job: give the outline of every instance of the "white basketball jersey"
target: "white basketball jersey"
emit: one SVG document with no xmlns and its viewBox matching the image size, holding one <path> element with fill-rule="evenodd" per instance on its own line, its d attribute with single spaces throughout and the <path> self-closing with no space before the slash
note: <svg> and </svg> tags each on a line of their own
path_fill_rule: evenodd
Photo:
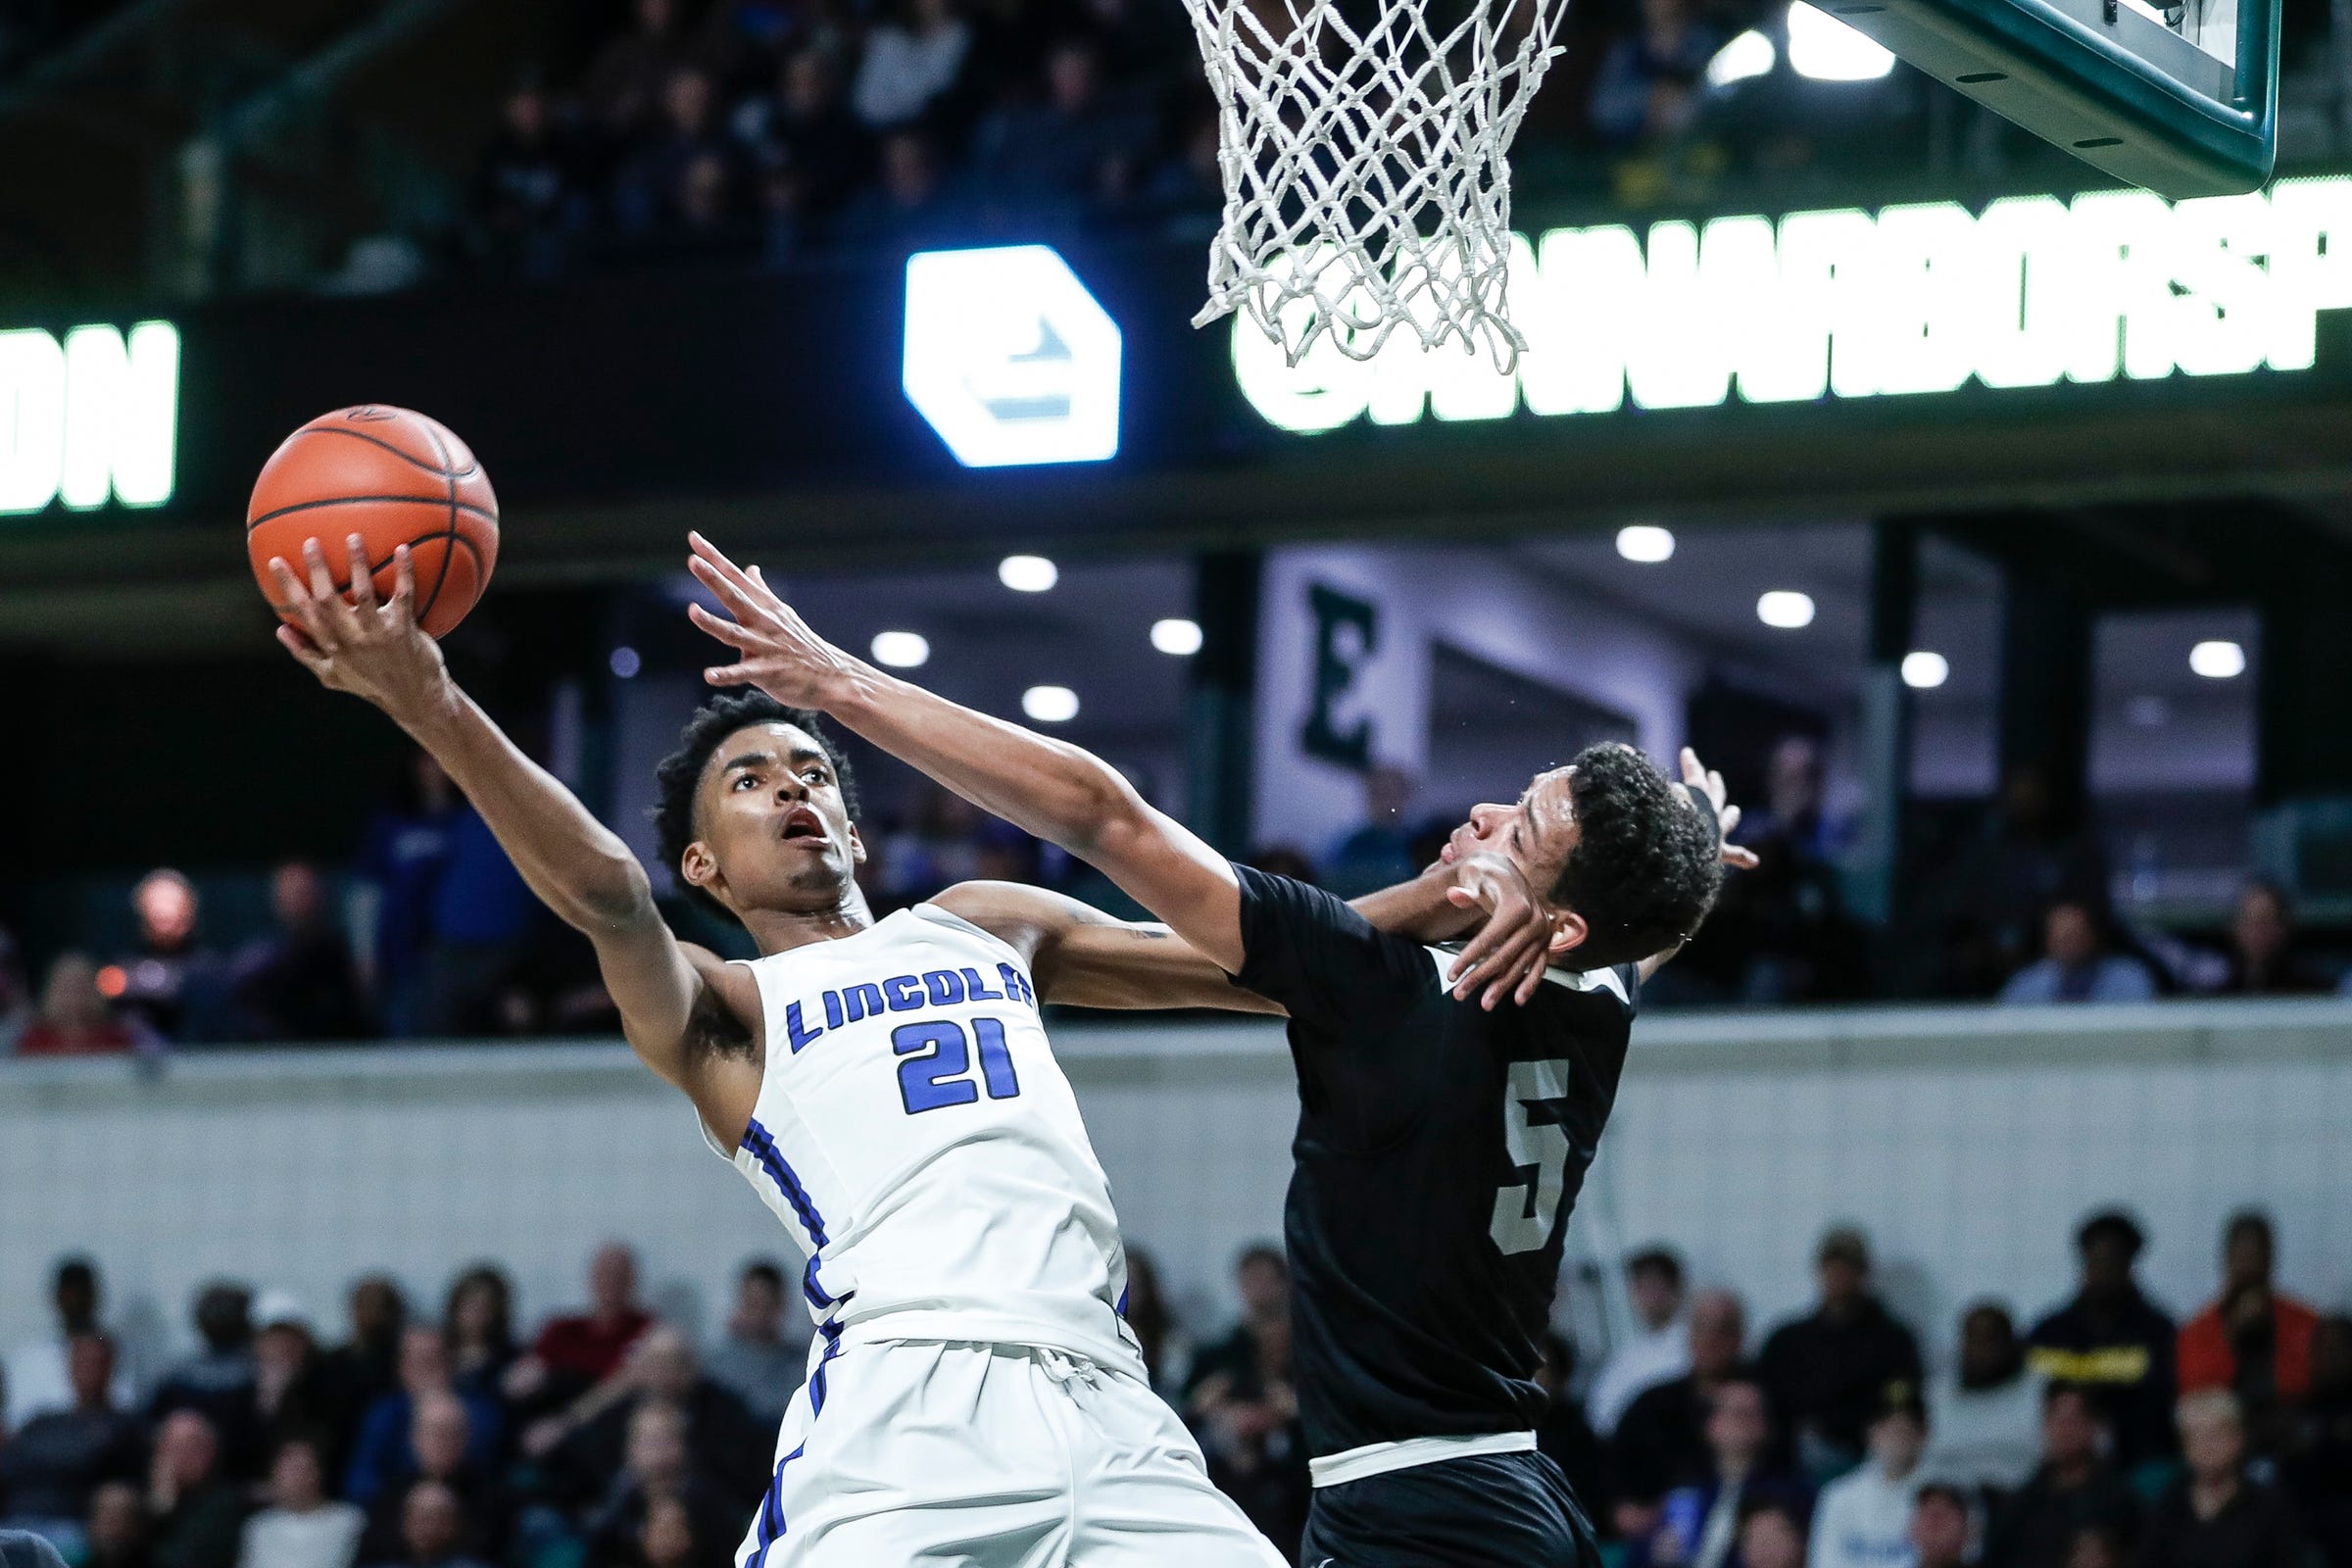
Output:
<svg viewBox="0 0 2352 1568">
<path fill-rule="evenodd" d="M 1139 1351 L 1121 1317 L 1127 1273 L 1107 1182 L 1094 1154 L 1071 1090 L 1051 1052 L 1026 963 L 1002 940 L 933 905 L 917 905 L 850 937 L 808 945 L 746 963 L 760 986 L 766 1033 L 765 1069 L 753 1120 L 732 1160 L 808 1254 L 803 1289 L 829 1349 L 852 1337 L 1000 1343 L 1055 1348 L 1141 1371 Z"/>
</svg>

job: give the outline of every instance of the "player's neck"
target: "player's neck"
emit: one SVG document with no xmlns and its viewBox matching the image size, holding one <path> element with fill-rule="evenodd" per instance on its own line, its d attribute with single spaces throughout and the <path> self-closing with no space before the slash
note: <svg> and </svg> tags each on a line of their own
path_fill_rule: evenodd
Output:
<svg viewBox="0 0 2352 1568">
<path fill-rule="evenodd" d="M 762 956 L 818 943 L 851 937 L 876 923 L 860 889 L 853 882 L 836 905 L 808 910 L 750 910 L 739 916 Z"/>
</svg>

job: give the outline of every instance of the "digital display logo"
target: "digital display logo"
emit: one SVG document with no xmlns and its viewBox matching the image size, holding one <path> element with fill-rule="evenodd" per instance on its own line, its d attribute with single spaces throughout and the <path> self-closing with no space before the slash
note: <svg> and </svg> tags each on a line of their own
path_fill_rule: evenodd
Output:
<svg viewBox="0 0 2352 1568">
<path fill-rule="evenodd" d="M 80 325 L 59 339 L 41 328 L 0 331 L 0 514 L 37 513 L 60 501 L 71 511 L 91 511 L 113 502 L 127 507 L 154 507 L 169 502 L 173 490 L 180 352 L 179 332 L 169 322 L 145 320 L 124 333 L 112 325 Z"/>
<path fill-rule="evenodd" d="M 1119 328 L 1057 253 L 1045 245 L 917 253 L 907 261 L 903 383 L 906 395 L 962 465 L 973 467 L 1105 461 L 1116 455 L 1119 439 L 1122 340 Z"/>
</svg>

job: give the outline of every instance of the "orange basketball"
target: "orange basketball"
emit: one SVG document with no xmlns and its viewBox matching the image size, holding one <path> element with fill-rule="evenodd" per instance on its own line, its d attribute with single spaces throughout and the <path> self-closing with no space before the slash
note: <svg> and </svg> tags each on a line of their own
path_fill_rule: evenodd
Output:
<svg viewBox="0 0 2352 1568">
<path fill-rule="evenodd" d="M 404 543 L 411 549 L 416 587 L 416 610 L 421 628 L 436 639 L 455 628 L 474 605 L 491 577 L 498 549 L 498 510 L 493 490 L 478 461 L 457 436 L 428 416 L 392 406 L 361 406 L 322 416 L 290 435 L 264 465 L 248 507 L 248 559 L 266 597 L 284 614 L 269 562 L 279 556 L 302 574 L 304 541 L 318 538 L 339 588 L 349 589 L 347 535 L 362 536 L 377 597 L 389 600 L 395 589 L 394 553 Z"/>
</svg>

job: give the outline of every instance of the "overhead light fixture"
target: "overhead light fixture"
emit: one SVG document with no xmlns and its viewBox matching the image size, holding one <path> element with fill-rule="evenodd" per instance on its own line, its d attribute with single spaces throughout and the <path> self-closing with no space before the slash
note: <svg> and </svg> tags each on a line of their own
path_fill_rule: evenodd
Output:
<svg viewBox="0 0 2352 1568">
<path fill-rule="evenodd" d="M 1750 29 L 1740 34 L 1722 47 L 1710 60 L 1702 73 L 1706 85 L 1723 89 L 1740 81 L 1769 74 L 1778 65 L 1778 51 L 1770 37 L 1758 30 Z"/>
<path fill-rule="evenodd" d="M 1780 629 L 1798 629 L 1808 626 L 1815 617 L 1816 608 L 1813 599 L 1802 591 L 1775 590 L 1763 593 L 1757 601 L 1756 610 L 1758 617 L 1765 625 Z"/>
<path fill-rule="evenodd" d="M 1660 564 L 1672 558 L 1676 547 L 1675 537 L 1670 529 L 1659 525 L 1636 524 L 1622 527 L 1616 535 L 1616 551 L 1626 561 L 1639 564 Z"/>
<path fill-rule="evenodd" d="M 1937 688 L 1945 683 L 1949 674 L 1948 661 L 1938 653 L 1927 650 L 1915 650 L 1905 656 L 1900 664 L 1901 678 L 1907 687 L 1924 690 Z"/>
<path fill-rule="evenodd" d="M 2209 640 L 2197 643 L 2190 652 L 2189 664 L 2192 671 L 2199 676 L 2212 679 L 2228 679 L 2236 677 L 2244 671 L 2247 662 L 2243 648 L 2237 642 L 2227 640 Z"/>
<path fill-rule="evenodd" d="M 930 656 L 930 644 L 921 634 L 904 630 L 886 630 L 876 634 L 872 640 L 871 651 L 877 662 L 892 668 L 916 668 L 926 663 Z"/>
<path fill-rule="evenodd" d="M 1157 619 L 1151 627 L 1150 638 L 1154 650 L 1173 657 L 1189 657 L 1198 653 L 1202 645 L 1203 635 L 1200 626 L 1192 619 L 1179 617 Z"/>
<path fill-rule="evenodd" d="M 1022 696 L 1023 712 L 1033 720 L 1045 723 L 1061 723 L 1074 718 L 1080 710 L 1078 696 L 1066 686 L 1041 685 L 1028 688 Z"/>
<path fill-rule="evenodd" d="M 1053 561 L 1045 557 L 1032 555 L 1014 555 L 1004 558 L 999 566 L 999 579 L 1006 588 L 1025 593 L 1041 593 L 1053 589 L 1058 581 L 1058 569 Z"/>
<path fill-rule="evenodd" d="M 625 645 L 613 648 L 609 659 L 609 668 L 617 679 L 626 680 L 634 678 L 642 668 L 641 655 L 632 647 Z"/>
<path fill-rule="evenodd" d="M 1797 74 L 1815 80 L 1848 82 L 1880 79 L 1891 73 L 1895 55 L 1846 24 L 1803 0 L 1794 0 L 1787 15 L 1788 61 Z"/>
</svg>

